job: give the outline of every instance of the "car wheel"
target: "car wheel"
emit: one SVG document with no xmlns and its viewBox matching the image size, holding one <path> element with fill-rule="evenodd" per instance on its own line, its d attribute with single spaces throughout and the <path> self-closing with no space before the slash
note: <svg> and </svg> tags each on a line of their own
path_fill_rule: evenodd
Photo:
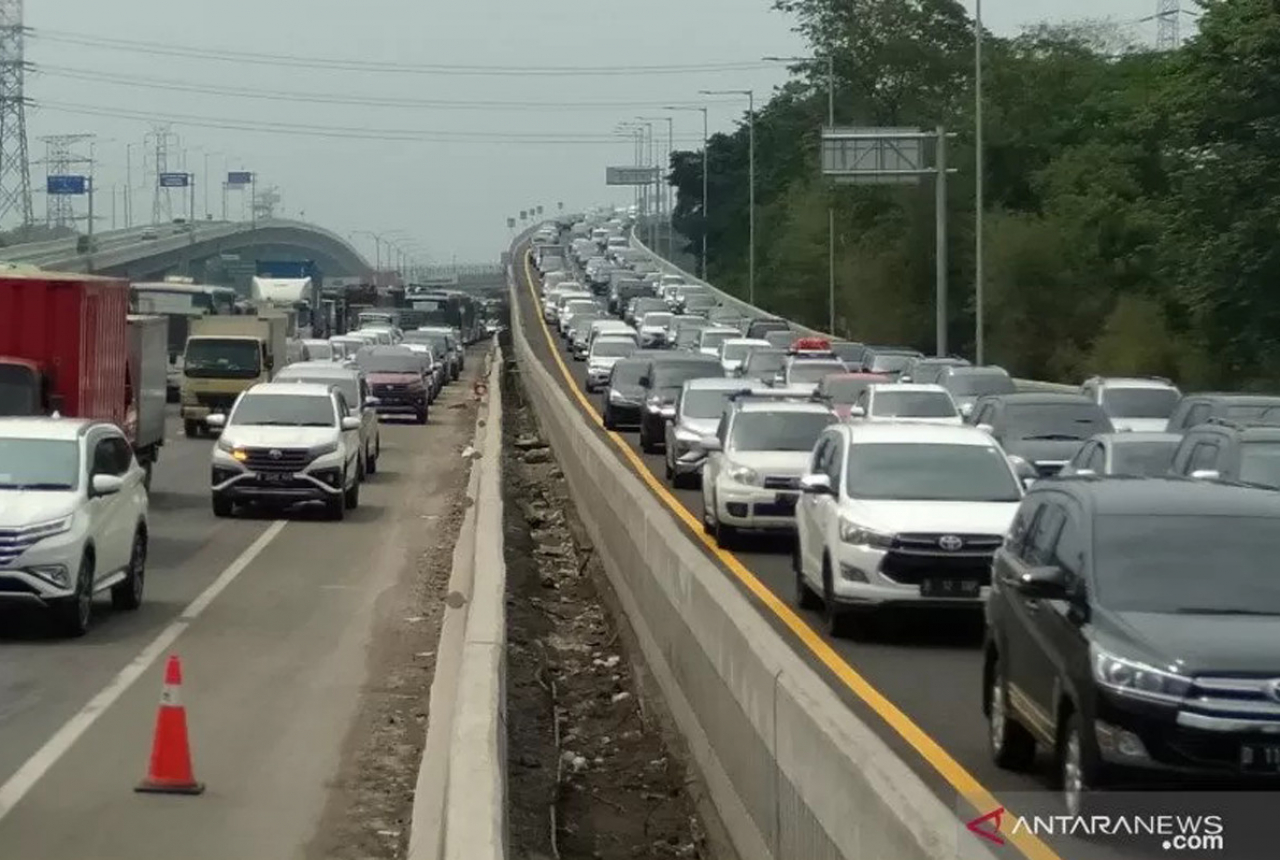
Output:
<svg viewBox="0 0 1280 860">
<path fill-rule="evenodd" d="M 657 452 L 657 446 L 646 431 L 645 426 L 642 420 L 639 440 L 642 451 L 647 454 L 651 454 Z"/>
<path fill-rule="evenodd" d="M 150 493 L 152 485 L 154 463 L 149 461 L 141 465 L 144 471 L 143 482 L 144 488 Z"/>
<path fill-rule="evenodd" d="M 737 528 L 721 521 L 716 518 L 714 528 L 714 534 L 718 548 L 729 550 L 733 549 L 738 544 L 739 532 Z"/>
<path fill-rule="evenodd" d="M 664 473 L 666 480 L 674 484 L 676 476 L 671 454 L 671 446 L 667 446 L 667 452 L 664 458 Z"/>
<path fill-rule="evenodd" d="M 610 431 L 616 429 L 616 423 L 610 408 L 606 404 L 606 406 L 603 412 L 603 426 Z"/>
<path fill-rule="evenodd" d="M 366 475 L 372 475 L 377 473 L 377 460 L 378 456 L 376 451 L 366 454 Z"/>
<path fill-rule="evenodd" d="M 1077 817 L 1089 814 L 1097 803 L 1096 792 L 1102 781 L 1101 765 L 1095 754 L 1086 748 L 1079 713 L 1073 713 L 1062 728 L 1059 739 L 1057 755 L 1063 800 L 1069 815 Z"/>
<path fill-rule="evenodd" d="M 794 597 L 796 605 L 802 609 L 813 610 L 820 608 L 821 602 L 805 580 L 802 570 L 799 541 L 797 537 L 793 551 L 792 564 L 795 581 L 795 590 Z"/>
<path fill-rule="evenodd" d="M 198 422 L 193 420 L 186 420 L 184 423 L 184 433 L 187 439 L 194 439 L 199 437 L 200 433 L 200 427 Z"/>
<path fill-rule="evenodd" d="M 1034 738 L 1027 729 L 1010 716 L 1007 685 L 1001 658 L 996 654 L 989 672 L 988 709 L 988 738 L 991 755 L 995 764 L 1001 768 L 1024 772 L 1034 764 L 1036 746 Z"/>
<path fill-rule="evenodd" d="M 82 558 L 77 574 L 75 594 L 65 600 L 56 607 L 58 626 L 63 635 L 70 637 L 81 637 L 89 630 L 92 614 L 94 567 L 94 559 L 92 553 L 86 552 Z"/>
<path fill-rule="evenodd" d="M 212 507 L 215 517 L 221 518 L 225 518 L 233 516 L 234 508 L 232 501 L 224 496 L 214 495 L 212 498 Z"/>
<path fill-rule="evenodd" d="M 360 482 L 356 481 L 344 492 L 343 501 L 345 509 L 350 510 L 356 509 L 359 505 L 360 487 Z"/>
<path fill-rule="evenodd" d="M 831 568 L 828 560 L 824 559 L 823 568 L 823 614 L 824 624 L 829 635 L 836 638 L 848 638 L 853 632 L 849 613 L 842 611 L 835 600 Z"/>
<path fill-rule="evenodd" d="M 145 580 L 145 568 L 147 552 L 147 536 L 144 529 L 139 528 L 135 534 L 126 580 L 111 589 L 112 607 L 117 610 L 135 610 L 141 607 Z"/>
<path fill-rule="evenodd" d="M 426 425 L 428 422 L 428 410 L 424 408 L 415 415 L 415 422 L 419 425 Z"/>
<path fill-rule="evenodd" d="M 328 498 L 325 502 L 325 510 L 326 518 L 333 521 L 344 521 L 347 507 L 346 502 L 346 491 L 334 497 Z"/>
</svg>

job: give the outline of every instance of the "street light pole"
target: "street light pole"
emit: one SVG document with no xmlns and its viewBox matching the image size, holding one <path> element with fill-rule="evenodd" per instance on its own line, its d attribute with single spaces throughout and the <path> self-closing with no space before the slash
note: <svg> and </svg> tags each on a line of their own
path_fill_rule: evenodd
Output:
<svg viewBox="0 0 1280 860">
<path fill-rule="evenodd" d="M 985 359 L 984 274 L 984 181 L 985 183 L 982 53 L 983 39 L 982 0 L 976 0 L 975 17 L 975 222 L 975 362 L 981 366 Z"/>
<path fill-rule="evenodd" d="M 699 93 L 703 95 L 744 95 L 748 98 L 749 140 L 749 257 L 748 261 L 749 289 L 749 298 L 748 303 L 754 306 L 755 274 L 755 192 L 756 178 L 754 89 L 745 90 L 704 90 Z"/>
<path fill-rule="evenodd" d="M 667 226 L 666 234 L 667 238 L 667 250 L 666 259 L 672 260 L 674 253 L 674 240 L 672 222 L 672 201 L 669 194 L 670 188 L 669 183 L 663 181 L 663 173 L 670 168 L 671 156 L 674 150 L 674 118 L 669 116 L 662 117 L 639 117 L 643 120 L 655 121 L 665 121 L 668 125 L 668 144 L 666 158 L 664 162 L 665 167 L 661 167 L 659 171 L 657 181 L 659 185 L 660 201 L 666 213 L 662 216 Z M 661 251 L 660 247 L 654 250 Z"/>
<path fill-rule="evenodd" d="M 833 205 L 829 203 L 828 210 L 829 244 L 828 323 L 829 334 L 835 335 L 836 304 L 835 271 L 835 214 Z M 834 129 L 835 121 L 835 62 L 834 54 L 830 54 L 825 58 L 828 108 L 827 115 L 827 126 Z M 812 63 L 820 59 L 815 57 L 771 57 L 763 57 L 764 62 L 781 62 Z"/>
<path fill-rule="evenodd" d="M 703 124 L 702 153 L 702 221 L 700 261 L 700 275 L 704 282 L 707 278 L 707 246 L 709 193 L 708 111 L 708 107 L 688 107 L 668 106 L 663 109 L 672 111 L 687 110 L 702 112 Z"/>
</svg>

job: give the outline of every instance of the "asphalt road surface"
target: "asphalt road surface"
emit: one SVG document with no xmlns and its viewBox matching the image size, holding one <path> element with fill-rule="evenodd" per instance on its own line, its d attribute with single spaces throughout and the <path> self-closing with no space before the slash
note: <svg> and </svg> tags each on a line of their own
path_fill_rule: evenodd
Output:
<svg viewBox="0 0 1280 860">
<path fill-rule="evenodd" d="M 170 434 L 154 476 L 147 589 L 141 610 L 119 614 L 100 598 L 89 635 L 74 641 L 53 638 L 30 612 L 0 615 L 0 857 L 4 860 L 141 860 L 173 857 L 250 860 L 321 856 L 326 818 L 335 808 L 333 783 L 360 739 L 348 737 L 366 700 L 380 633 L 413 611 L 388 599 L 418 568 L 417 559 L 451 530 L 448 490 L 466 477 L 461 452 L 474 430 L 468 377 L 479 372 L 484 357 L 473 350 L 463 380 L 448 387 L 434 405 L 429 426 L 383 422 L 380 470 L 363 485 L 360 506 L 339 524 L 302 511 L 275 518 L 214 519 L 210 508 L 207 474 L 211 441 L 186 440 L 171 416 Z M 163 671 L 166 655 L 180 655 L 196 775 L 208 788 L 199 798 L 135 794 L 133 787 L 146 771 Z"/>
</svg>

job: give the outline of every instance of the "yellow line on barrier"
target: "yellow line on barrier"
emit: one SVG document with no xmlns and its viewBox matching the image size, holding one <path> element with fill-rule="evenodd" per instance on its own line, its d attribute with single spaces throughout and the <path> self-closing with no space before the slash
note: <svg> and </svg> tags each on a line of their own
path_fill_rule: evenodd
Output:
<svg viewBox="0 0 1280 860">
<path fill-rule="evenodd" d="M 879 716 L 912 747 L 979 813 L 984 814 L 1002 806 L 995 796 L 987 789 L 936 741 L 847 662 L 788 605 L 781 600 L 733 554 L 722 549 L 703 531 L 703 525 L 655 476 L 620 434 L 606 429 L 607 435 L 638 475 L 673 514 L 677 516 L 697 539 L 756 597 L 852 692 Z M 577 385 L 541 312 L 541 303 L 531 265 L 531 252 L 526 252 L 524 259 L 525 278 L 537 317 L 554 359 L 571 392 L 591 420 L 603 428 L 603 419 Z M 1031 860 L 1061 860 L 1058 854 L 1034 834 L 1021 832 L 1000 834 Z"/>
</svg>

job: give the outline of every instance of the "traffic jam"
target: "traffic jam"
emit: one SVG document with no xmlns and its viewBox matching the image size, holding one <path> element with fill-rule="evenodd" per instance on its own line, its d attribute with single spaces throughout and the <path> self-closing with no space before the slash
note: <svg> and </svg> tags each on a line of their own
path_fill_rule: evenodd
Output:
<svg viewBox="0 0 1280 860">
<path fill-rule="evenodd" d="M 310 509 L 335 522 L 359 505 L 361 485 L 378 471 L 383 421 L 394 420 L 427 425 L 432 402 L 463 371 L 466 347 L 491 332 L 490 303 L 460 293 L 417 288 L 332 294 L 315 278 L 253 278 L 251 296 L 177 277 L 155 284 L 13 266 L 0 273 L 0 609 L 36 613 L 62 636 L 79 637 L 90 628 L 97 599 L 109 597 L 113 610 L 132 611 L 142 606 L 150 532 L 150 488 L 171 428 L 191 439 L 210 439 L 208 490 L 211 516 L 224 518 L 255 510 L 293 516 Z"/>
<path fill-rule="evenodd" d="M 981 696 L 990 758 L 1000 769 L 1039 773 L 1072 816 L 1095 810 L 1101 789 L 1185 778 L 1242 789 L 1275 788 L 1280 772 L 1280 581 L 1272 572 L 1280 541 L 1280 394 L 1182 392 L 1170 379 L 1093 376 L 1077 386 L 1016 381 L 1000 366 L 975 366 L 961 357 L 930 357 L 911 347 L 802 336 L 784 319 L 764 316 L 656 263 L 647 249 L 631 247 L 632 212 L 604 209 L 539 229 L 528 251 L 549 337 L 558 336 L 571 371 L 601 415 L 603 425 L 656 457 L 672 490 L 701 491 L 692 511 L 718 548 L 789 554 L 795 607 L 815 613 L 828 636 L 863 641 L 914 613 L 983 618 Z"/>
</svg>

